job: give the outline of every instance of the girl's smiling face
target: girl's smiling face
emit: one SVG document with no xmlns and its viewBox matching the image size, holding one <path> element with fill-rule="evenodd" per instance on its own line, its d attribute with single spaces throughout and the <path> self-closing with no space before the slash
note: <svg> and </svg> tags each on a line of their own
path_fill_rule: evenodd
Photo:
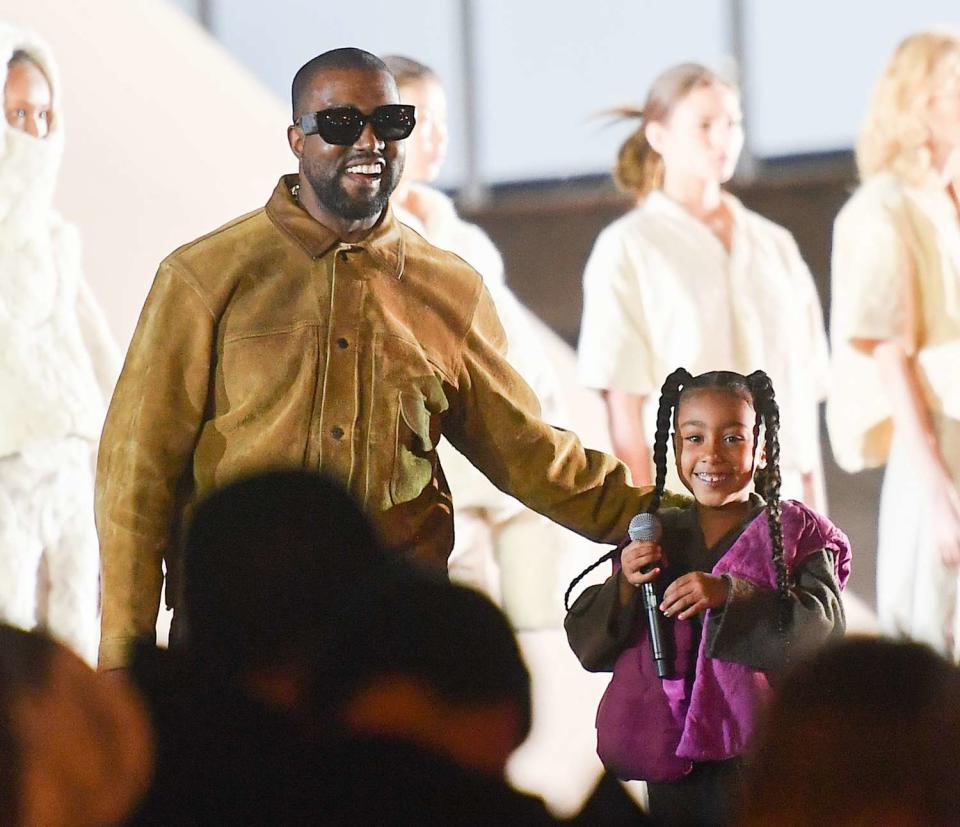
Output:
<svg viewBox="0 0 960 827">
<path fill-rule="evenodd" d="M 710 507 L 717 507 L 748 501 L 755 467 L 754 429 L 756 414 L 751 403 L 736 393 L 720 388 L 706 388 L 687 391 L 682 396 L 677 409 L 674 444 L 677 467 L 681 479 L 699 504 Z"/>
</svg>

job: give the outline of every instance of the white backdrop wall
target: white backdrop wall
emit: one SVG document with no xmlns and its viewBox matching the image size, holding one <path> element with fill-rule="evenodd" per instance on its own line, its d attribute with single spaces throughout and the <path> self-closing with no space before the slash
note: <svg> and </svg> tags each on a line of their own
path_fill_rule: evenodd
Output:
<svg viewBox="0 0 960 827">
<path fill-rule="evenodd" d="M 896 43 L 909 32 L 936 24 L 960 24 L 960 0 L 672 0 L 470 0 L 474 24 L 468 31 L 476 56 L 471 82 L 477 127 L 476 163 L 480 177 L 490 183 L 584 175 L 607 171 L 628 126 L 608 126 L 592 116 L 610 106 L 640 101 L 651 79 L 666 66 L 681 60 L 698 60 L 724 70 L 732 61 L 734 9 L 740 8 L 743 68 L 749 149 L 759 158 L 851 148 L 873 83 Z M 306 0 L 205 0 L 214 34 L 277 94 L 286 97 L 293 72 L 310 56 L 336 46 L 356 45 L 377 53 L 400 52 L 433 65 L 447 82 L 452 104 L 451 152 L 441 184 L 459 186 L 467 172 L 464 109 L 467 99 L 463 61 L 462 0 L 368 0 L 361 8 Z M 175 0 L 198 9 L 201 0 Z"/>
<path fill-rule="evenodd" d="M 57 207 L 81 229 L 86 273 L 124 350 L 160 260 L 175 248 L 241 214 L 264 205 L 281 173 L 297 170 L 284 133 L 290 118 L 285 107 L 225 50 L 170 3 L 159 0 L 0 0 L 0 20 L 37 30 L 49 42 L 60 65 L 63 95 L 56 103 L 65 118 L 65 156 L 57 193 Z"/>
<path fill-rule="evenodd" d="M 730 53 L 724 0 L 673 0 L 669 3 L 616 0 L 571 3 L 521 2 L 514 0 L 483 0 L 477 4 L 476 39 L 478 51 L 478 141 L 480 170 L 492 182 L 559 177 L 607 172 L 622 140 L 637 124 L 613 126 L 597 114 L 618 105 L 641 104 L 648 84 L 664 68 L 679 61 L 696 60 L 716 66 Z"/>
<path fill-rule="evenodd" d="M 380 55 L 395 53 L 411 57 L 432 66 L 450 89 L 451 151 L 442 183 L 460 182 L 465 174 L 464 143 L 464 97 L 456 92 L 464 86 L 461 60 L 459 3 L 455 0 L 368 0 L 360 4 L 321 2 L 306 0 L 209 0 L 211 29 L 214 35 L 288 105 L 291 81 L 297 69 L 315 55 L 333 48 L 355 46 Z"/>
<path fill-rule="evenodd" d="M 716 64 L 728 51 L 729 35 L 725 21 L 726 0 L 595 0 L 589 3 L 560 0 L 483 0 L 473 3 L 475 25 L 470 32 L 476 54 L 476 111 L 479 172 L 488 183 L 605 172 L 628 127 L 607 127 L 593 116 L 611 106 L 639 102 L 651 78 L 665 66 L 682 59 L 700 59 Z M 450 155 L 440 183 L 449 187 L 463 182 L 467 167 L 464 116 L 465 95 L 460 3 L 456 0 L 367 0 L 362 9 L 307 0 L 209 0 L 212 33 L 278 95 L 287 96 L 292 75 L 303 62 L 326 49 L 352 44 L 378 54 L 402 53 L 435 67 L 448 88 L 451 107 Z"/>
<path fill-rule="evenodd" d="M 850 148 L 859 130 L 873 86 L 899 41 L 911 32 L 943 24 L 960 27 L 960 0 L 846 0 L 805 0 L 791 3 L 780 0 L 745 0 L 744 75 L 750 146 L 755 156 L 766 157 Z"/>
</svg>

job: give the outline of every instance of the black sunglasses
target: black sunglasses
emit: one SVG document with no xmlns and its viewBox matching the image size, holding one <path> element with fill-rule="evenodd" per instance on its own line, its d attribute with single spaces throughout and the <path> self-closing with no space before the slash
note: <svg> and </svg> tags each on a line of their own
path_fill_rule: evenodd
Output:
<svg viewBox="0 0 960 827">
<path fill-rule="evenodd" d="M 366 124 L 370 123 L 377 138 L 383 141 L 397 141 L 407 138 L 411 133 L 415 125 L 415 106 L 407 104 L 388 104 L 376 107 L 371 114 L 365 115 L 355 107 L 335 107 L 312 113 L 304 113 L 299 120 L 299 124 L 305 135 L 318 134 L 327 143 L 335 145 L 351 145 L 359 139 Z"/>
</svg>

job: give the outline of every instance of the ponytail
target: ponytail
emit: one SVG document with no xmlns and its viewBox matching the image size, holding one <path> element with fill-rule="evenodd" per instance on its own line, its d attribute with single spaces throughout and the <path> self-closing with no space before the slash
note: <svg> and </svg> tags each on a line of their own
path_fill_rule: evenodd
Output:
<svg viewBox="0 0 960 827">
<path fill-rule="evenodd" d="M 640 199 L 647 195 L 652 190 L 661 188 L 663 183 L 664 169 L 663 159 L 649 143 L 646 136 L 646 121 L 642 110 L 623 108 L 612 112 L 623 119 L 635 118 L 640 120 L 640 125 L 626 140 L 620 147 L 613 171 L 613 178 L 619 189 Z"/>
<path fill-rule="evenodd" d="M 620 189 L 640 199 L 663 185 L 664 163 L 661 155 L 649 145 L 646 135 L 646 126 L 653 122 L 666 123 L 676 104 L 695 88 L 720 83 L 735 88 L 708 68 L 698 63 L 681 63 L 666 69 L 651 83 L 643 108 L 627 107 L 612 110 L 608 113 L 619 119 L 639 119 L 641 124 L 621 145 L 613 172 L 614 180 Z"/>
</svg>

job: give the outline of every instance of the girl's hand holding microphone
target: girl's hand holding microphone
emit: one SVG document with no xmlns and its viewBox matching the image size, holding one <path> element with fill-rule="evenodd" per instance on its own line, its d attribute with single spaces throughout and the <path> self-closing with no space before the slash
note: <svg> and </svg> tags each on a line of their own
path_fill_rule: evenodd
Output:
<svg viewBox="0 0 960 827">
<path fill-rule="evenodd" d="M 667 562 L 659 543 L 652 541 L 638 541 L 634 540 L 624 547 L 621 553 L 620 599 L 621 605 L 625 606 L 635 597 L 638 588 L 644 583 L 655 580 L 661 573 Z"/>
</svg>

